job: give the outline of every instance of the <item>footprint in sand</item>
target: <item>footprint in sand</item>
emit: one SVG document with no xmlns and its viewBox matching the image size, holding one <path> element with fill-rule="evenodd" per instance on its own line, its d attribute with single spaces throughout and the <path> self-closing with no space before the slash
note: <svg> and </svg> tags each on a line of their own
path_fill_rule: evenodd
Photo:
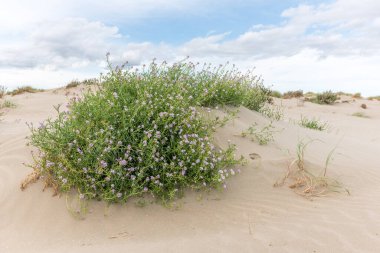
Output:
<svg viewBox="0 0 380 253">
<path fill-rule="evenodd" d="M 249 156 L 252 160 L 257 160 L 261 159 L 261 156 L 259 154 L 255 153 L 250 153 Z"/>
</svg>

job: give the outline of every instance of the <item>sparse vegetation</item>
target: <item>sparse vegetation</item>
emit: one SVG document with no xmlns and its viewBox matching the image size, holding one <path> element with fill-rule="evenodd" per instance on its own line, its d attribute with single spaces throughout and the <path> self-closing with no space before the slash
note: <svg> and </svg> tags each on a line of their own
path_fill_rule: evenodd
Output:
<svg viewBox="0 0 380 253">
<path fill-rule="evenodd" d="M 78 80 L 74 80 L 72 81 L 65 86 L 66 89 L 68 89 L 76 87 L 80 85 L 80 82 Z"/>
<path fill-rule="evenodd" d="M 320 104 L 325 104 L 330 105 L 335 103 L 335 102 L 338 98 L 337 94 L 332 92 L 333 91 L 324 91 L 326 92 L 316 94 L 316 96 L 315 97 L 310 99 L 309 101 Z"/>
<path fill-rule="evenodd" d="M 95 85 L 99 84 L 99 80 L 95 78 L 91 78 L 93 79 L 85 79 L 82 81 L 74 80 L 69 83 L 64 87 L 67 89 L 68 89 L 76 87 L 80 85 Z"/>
<path fill-rule="evenodd" d="M 306 92 L 304 95 L 304 96 L 311 97 L 315 96 L 316 94 L 316 93 L 309 91 L 310 92 Z"/>
<path fill-rule="evenodd" d="M 24 87 L 20 87 L 12 91 L 8 92 L 8 94 L 13 96 L 25 93 L 34 93 L 44 91 L 41 89 L 37 89 L 30 86 L 22 86 Z"/>
<path fill-rule="evenodd" d="M 98 78 L 92 78 L 88 79 L 83 79 L 85 80 L 81 81 L 81 84 L 86 85 L 96 85 L 100 84 L 100 82 Z"/>
<path fill-rule="evenodd" d="M 284 115 L 284 109 L 282 106 L 278 105 L 273 105 L 267 104 L 262 107 L 259 112 L 272 120 L 274 120 L 278 121 L 282 119 Z"/>
<path fill-rule="evenodd" d="M 110 72 L 102 77 L 99 89 L 86 91 L 81 97 L 73 98 L 69 105 L 69 111 L 63 111 L 57 106 L 58 117 L 54 120 L 48 120 L 39 126 L 30 125 L 31 131 L 30 143 L 39 150 L 39 154 L 34 156 L 35 163 L 31 165 L 38 176 L 42 175 L 46 185 L 51 186 L 59 193 L 76 189 L 80 199 L 99 199 L 108 202 L 125 202 L 133 196 L 140 197 L 148 193 L 165 203 L 181 196 L 185 188 L 208 189 L 225 185 L 227 178 L 235 173 L 233 166 L 242 161 L 234 158 L 234 146 L 230 145 L 225 151 L 213 146 L 212 134 L 217 122 L 203 117 L 199 109 L 204 106 L 211 107 L 222 105 L 243 106 L 259 111 L 270 99 L 270 90 L 264 87 L 259 79 L 251 73 L 243 74 L 235 69 L 227 69 L 226 65 L 215 68 L 210 65 L 204 65 L 202 71 L 196 71 L 197 65 L 185 62 L 181 62 L 169 65 L 164 62 L 160 66 L 154 62 L 141 70 L 135 70 L 110 67 Z"/>
<path fill-rule="evenodd" d="M 302 97 L 303 95 L 303 91 L 301 90 L 298 90 L 294 91 L 289 91 L 284 93 L 283 96 L 284 99 L 297 98 Z"/>
<path fill-rule="evenodd" d="M 5 101 L 1 103 L 0 101 L 0 109 L 7 108 L 15 108 L 16 106 L 16 104 L 11 101 L 7 100 L 5 100 Z"/>
<path fill-rule="evenodd" d="M 241 134 L 242 137 L 250 137 L 251 141 L 257 142 L 261 145 L 265 145 L 274 140 L 273 135 L 274 131 L 274 127 L 271 123 L 267 125 L 260 129 L 258 128 L 256 123 L 251 126 L 245 131 L 244 130 Z"/>
<path fill-rule="evenodd" d="M 351 96 L 354 98 L 358 99 L 362 98 L 361 93 L 357 92 L 359 93 L 355 93 Z"/>
<path fill-rule="evenodd" d="M 281 92 L 280 91 L 272 90 L 270 96 L 272 97 L 281 98 L 282 96 Z"/>
<path fill-rule="evenodd" d="M 319 120 L 315 118 L 310 119 L 306 117 L 302 116 L 301 115 L 301 120 L 299 121 L 299 125 L 303 127 L 320 131 L 323 131 L 327 129 L 327 124 L 326 122 L 322 122 Z"/>
<path fill-rule="evenodd" d="M 319 175 L 315 175 L 316 172 L 312 172 L 312 166 L 309 166 L 305 161 L 305 156 L 306 148 L 315 140 L 311 140 L 307 142 L 301 141 L 297 144 L 296 154 L 297 158 L 290 162 L 288 166 L 286 175 L 280 180 L 274 184 L 275 188 L 281 186 L 285 184 L 288 179 L 290 181 L 288 185 L 294 192 L 302 196 L 310 199 L 311 198 L 324 196 L 332 192 L 345 192 L 348 194 L 350 194 L 349 190 L 343 186 L 340 182 L 334 179 L 327 176 L 327 169 L 333 158 L 333 154 L 336 148 L 330 151 L 321 170 L 320 169 Z"/>
<path fill-rule="evenodd" d="M 353 113 L 352 116 L 363 118 L 371 118 L 369 116 L 362 112 L 355 112 L 357 113 Z"/>
<path fill-rule="evenodd" d="M 368 100 L 376 100 L 380 101 L 380 96 L 371 96 L 373 97 L 368 97 Z"/>
</svg>

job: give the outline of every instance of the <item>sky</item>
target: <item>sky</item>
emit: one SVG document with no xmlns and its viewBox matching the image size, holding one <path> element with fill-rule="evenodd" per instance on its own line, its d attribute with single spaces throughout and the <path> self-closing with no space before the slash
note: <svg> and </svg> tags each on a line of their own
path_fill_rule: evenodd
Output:
<svg viewBox="0 0 380 253">
<path fill-rule="evenodd" d="M 327 90 L 353 92 L 360 92 L 365 96 L 380 95 L 380 1 L 376 0 L 239 0 L 109 0 L 105 1 L 83 0 L 0 0 L 0 84 L 11 89 L 21 86 L 28 85 L 40 88 L 49 88 L 62 86 L 73 80 L 98 77 L 100 73 L 107 72 L 105 61 L 107 52 L 111 53 L 111 60 L 115 65 L 127 61 L 131 65 L 136 66 L 150 62 L 154 57 L 159 61 L 176 62 L 188 56 L 192 62 L 233 63 L 243 71 L 255 68 L 255 73 L 263 78 L 265 85 L 281 91 L 301 89 L 305 91 L 322 91 Z"/>
</svg>

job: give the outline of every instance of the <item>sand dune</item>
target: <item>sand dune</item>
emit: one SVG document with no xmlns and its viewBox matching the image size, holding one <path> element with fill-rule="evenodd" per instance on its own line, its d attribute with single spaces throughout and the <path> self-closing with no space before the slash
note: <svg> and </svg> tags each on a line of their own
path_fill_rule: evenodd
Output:
<svg viewBox="0 0 380 253">
<path fill-rule="evenodd" d="M 240 107 L 239 116 L 218 131 L 215 140 L 220 146 L 225 146 L 230 141 L 238 146 L 237 154 L 248 158 L 249 163 L 241 169 L 241 173 L 229 179 L 228 189 L 220 192 L 202 193 L 188 193 L 185 198 L 178 201 L 180 208 L 173 210 L 154 204 L 141 208 L 134 205 L 132 200 L 125 205 L 113 205 L 108 208 L 102 202 L 91 202 L 85 219 L 77 219 L 67 210 L 65 197 L 52 197 L 52 191 L 41 192 L 43 186 L 40 181 L 21 193 L 19 188 L 20 182 L 32 170 L 22 165 L 31 161 L 31 147 L 26 146 L 29 131 L 25 122 L 37 123 L 55 115 L 53 105 L 67 102 L 64 89 L 33 94 L 26 94 L 6 98 L 17 104 L 17 108 L 7 110 L 0 121 L 0 252 L 200 252 L 380 252 L 380 163 L 380 101 L 358 101 L 330 106 L 317 105 L 307 102 L 299 108 L 296 100 L 275 100 L 284 106 L 285 120 L 273 123 L 277 131 L 273 143 L 262 146 L 238 135 L 255 122 L 262 126 L 269 121 L 258 113 Z M 305 158 L 307 163 L 322 170 L 327 155 L 335 147 L 334 159 L 328 169 L 328 176 L 337 179 L 349 189 L 351 195 L 335 193 L 311 200 L 299 196 L 287 187 L 273 187 L 274 183 L 285 174 L 288 162 L 294 157 L 297 143 L 304 138 L 319 139 L 308 147 Z M 303 128 L 292 122 L 300 119 L 301 115 L 316 117 L 328 122 L 330 129 L 322 132 Z M 370 118 L 359 118 L 351 115 L 359 111 L 365 112 Z M 262 158 L 251 161 L 248 156 L 253 152 Z M 365 110 L 359 107 L 363 102 L 369 107 Z"/>
</svg>

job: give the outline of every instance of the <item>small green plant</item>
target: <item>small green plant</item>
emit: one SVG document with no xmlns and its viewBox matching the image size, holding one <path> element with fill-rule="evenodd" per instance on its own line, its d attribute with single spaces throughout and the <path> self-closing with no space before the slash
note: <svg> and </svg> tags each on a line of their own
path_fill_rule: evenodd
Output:
<svg viewBox="0 0 380 253">
<path fill-rule="evenodd" d="M 267 104 L 261 108 L 259 112 L 268 118 L 272 120 L 279 121 L 283 118 L 284 114 L 284 110 L 283 106 L 279 105 L 273 105 Z"/>
<path fill-rule="evenodd" d="M 294 91 L 289 91 L 284 93 L 283 96 L 284 99 L 297 98 L 302 97 L 303 95 L 303 91 L 301 90 L 298 90 Z"/>
<path fill-rule="evenodd" d="M 335 103 L 335 102 L 338 98 L 337 94 L 332 92 L 333 91 L 326 91 L 322 93 L 318 93 L 315 97 L 310 99 L 311 102 L 320 104 L 324 104 L 331 105 Z"/>
<path fill-rule="evenodd" d="M 0 85 L 0 99 L 4 97 L 6 94 L 6 88 L 5 87 Z"/>
<path fill-rule="evenodd" d="M 211 120 L 213 126 L 212 129 L 215 130 L 217 129 L 215 128 L 223 127 L 231 120 L 235 119 L 236 118 L 238 113 L 239 113 L 239 109 L 233 110 L 234 109 L 223 108 L 226 115 L 222 118 L 218 116 Z M 210 108 L 207 108 L 207 112 L 209 113 L 210 112 Z M 219 109 L 219 107 L 214 108 L 217 109 Z"/>
<path fill-rule="evenodd" d="M 353 116 L 363 118 L 371 118 L 369 116 L 362 112 L 356 112 L 351 115 Z"/>
<path fill-rule="evenodd" d="M 359 93 L 355 93 L 351 96 L 354 98 L 358 99 L 362 98 L 361 93 L 357 92 Z"/>
<path fill-rule="evenodd" d="M 321 121 L 315 118 L 310 119 L 306 117 L 302 116 L 301 115 L 301 120 L 299 121 L 299 125 L 303 127 L 320 131 L 323 131 L 327 129 L 327 123 L 325 122 L 319 122 Z"/>
<path fill-rule="evenodd" d="M 257 123 L 256 123 L 251 126 L 245 131 L 244 130 L 241 134 L 242 137 L 250 137 L 251 141 L 257 142 L 261 145 L 265 145 L 274 140 L 273 134 L 275 131 L 274 132 L 274 127 L 271 123 L 267 125 L 262 128 L 261 129 L 257 128 Z"/>
<path fill-rule="evenodd" d="M 24 87 L 20 87 L 10 92 L 7 93 L 13 96 L 25 93 L 34 93 L 44 91 L 41 89 L 37 89 L 30 86 L 22 86 Z"/>
<path fill-rule="evenodd" d="M 7 100 L 6 100 L 2 103 L 0 103 L 0 109 L 7 108 L 15 108 L 16 106 L 16 104 L 11 101 Z"/>
</svg>

